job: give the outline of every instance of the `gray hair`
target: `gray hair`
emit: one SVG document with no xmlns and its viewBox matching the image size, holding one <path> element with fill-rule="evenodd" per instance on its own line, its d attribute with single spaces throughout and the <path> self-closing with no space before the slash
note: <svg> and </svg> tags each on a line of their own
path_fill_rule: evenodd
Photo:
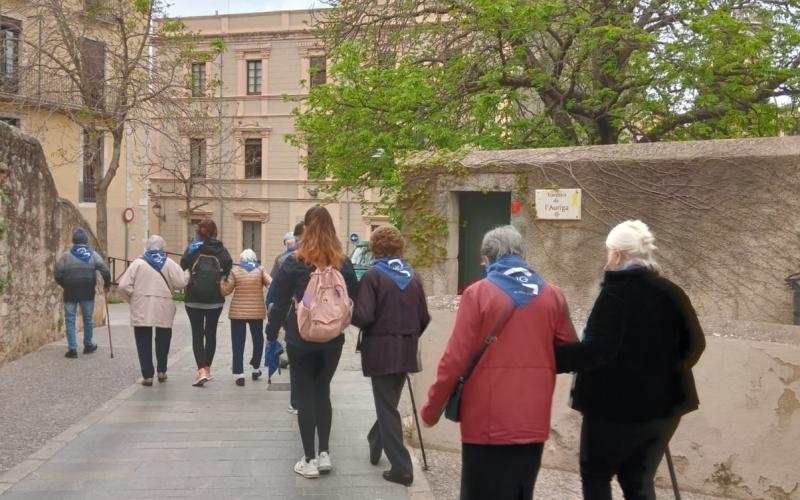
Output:
<svg viewBox="0 0 800 500">
<path fill-rule="evenodd" d="M 146 251 L 165 251 L 166 245 L 164 238 L 159 235 L 151 235 L 146 242 Z"/>
<path fill-rule="evenodd" d="M 240 260 L 246 262 L 257 262 L 258 258 L 256 254 L 253 250 L 248 248 L 243 251 L 240 255 Z"/>
<path fill-rule="evenodd" d="M 292 244 L 296 243 L 296 238 L 293 233 L 294 232 L 288 232 L 284 235 L 283 239 L 283 243 L 285 244 L 292 243 Z"/>
<path fill-rule="evenodd" d="M 491 230 L 484 235 L 481 248 L 481 255 L 486 257 L 492 262 L 506 256 L 523 256 L 523 241 L 522 236 L 518 230 L 512 225 L 505 225 Z"/>
</svg>

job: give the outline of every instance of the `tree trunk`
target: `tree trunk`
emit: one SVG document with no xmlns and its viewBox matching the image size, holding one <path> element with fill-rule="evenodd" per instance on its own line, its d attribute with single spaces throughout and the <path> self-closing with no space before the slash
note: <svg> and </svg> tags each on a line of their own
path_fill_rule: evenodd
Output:
<svg viewBox="0 0 800 500">
<path fill-rule="evenodd" d="M 107 258 L 109 256 L 108 239 L 108 225 L 107 202 L 107 189 L 101 189 L 97 188 L 95 194 L 96 218 L 96 234 L 100 248 L 100 252 Z"/>
<path fill-rule="evenodd" d="M 187 193 L 185 200 L 186 218 L 187 240 L 187 244 L 192 241 L 194 236 L 192 230 L 192 225 L 191 196 Z"/>
<path fill-rule="evenodd" d="M 108 218 L 107 205 L 108 191 L 113 180 L 119 168 L 121 155 L 124 121 L 120 126 L 112 130 L 113 147 L 111 160 L 104 175 L 96 172 L 96 175 L 102 175 L 102 180 L 96 184 L 95 188 L 96 202 L 96 228 L 98 241 L 105 255 L 108 256 Z"/>
</svg>

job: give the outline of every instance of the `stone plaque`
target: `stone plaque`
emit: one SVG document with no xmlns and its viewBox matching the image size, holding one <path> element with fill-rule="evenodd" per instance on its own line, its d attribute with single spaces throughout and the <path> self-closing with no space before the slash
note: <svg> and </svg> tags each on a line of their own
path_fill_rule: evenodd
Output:
<svg viewBox="0 0 800 500">
<path fill-rule="evenodd" d="M 581 189 L 545 189 L 535 191 L 535 202 L 537 219 L 558 220 L 581 220 Z"/>
</svg>

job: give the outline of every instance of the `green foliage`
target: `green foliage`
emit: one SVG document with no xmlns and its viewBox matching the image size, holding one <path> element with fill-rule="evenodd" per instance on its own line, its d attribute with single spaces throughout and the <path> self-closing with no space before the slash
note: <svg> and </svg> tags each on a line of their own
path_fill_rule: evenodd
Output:
<svg viewBox="0 0 800 500">
<path fill-rule="evenodd" d="M 173 300 L 176 301 L 181 302 L 185 302 L 185 293 L 183 292 L 174 292 L 173 295 Z"/>
<path fill-rule="evenodd" d="M 10 283 L 12 278 L 12 271 L 8 270 L 5 274 L 1 274 L 0 277 L 0 295 L 2 295 L 5 291 L 7 287 Z"/>
<path fill-rule="evenodd" d="M 309 149 L 307 164 L 310 178 L 332 180 L 331 192 L 380 188 L 387 208 L 397 197 L 402 175 L 397 165 L 411 152 L 423 150 L 506 149 L 631 142 L 767 136 L 798 129 L 800 70 L 800 0 L 777 1 L 739 0 L 616 1 L 599 4 L 590 0 L 439 0 L 421 3 L 416 0 L 379 3 L 369 0 L 340 1 L 320 25 L 319 33 L 329 53 L 328 84 L 315 86 L 295 111 L 298 131 L 287 138 L 295 146 Z"/>
</svg>

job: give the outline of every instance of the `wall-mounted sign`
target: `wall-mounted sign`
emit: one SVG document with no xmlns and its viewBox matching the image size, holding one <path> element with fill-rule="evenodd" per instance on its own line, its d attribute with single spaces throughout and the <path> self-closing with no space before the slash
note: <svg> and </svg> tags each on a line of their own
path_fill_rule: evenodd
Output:
<svg viewBox="0 0 800 500">
<path fill-rule="evenodd" d="M 581 220 L 581 189 L 548 189 L 548 190 L 535 190 L 535 202 L 537 219 L 558 220 Z"/>
<path fill-rule="evenodd" d="M 356 233 L 352 233 L 350 236 L 350 241 L 355 244 L 359 242 L 359 235 Z"/>
<path fill-rule="evenodd" d="M 134 220 L 135 216 L 135 212 L 133 208 L 126 208 L 123 212 L 123 220 L 126 224 L 130 223 Z"/>
</svg>

